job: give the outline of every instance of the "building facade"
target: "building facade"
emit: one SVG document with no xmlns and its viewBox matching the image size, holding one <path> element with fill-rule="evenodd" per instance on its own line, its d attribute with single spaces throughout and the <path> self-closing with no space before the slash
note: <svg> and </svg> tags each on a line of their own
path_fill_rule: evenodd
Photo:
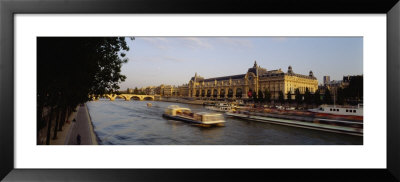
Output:
<svg viewBox="0 0 400 182">
<path fill-rule="evenodd" d="M 307 87 L 312 94 L 318 89 L 318 81 L 311 70 L 308 75 L 303 75 L 294 73 L 291 66 L 288 67 L 288 70 L 285 74 L 281 69 L 275 70 L 268 70 L 257 65 L 256 61 L 252 68 L 248 69 L 247 73 L 238 75 L 210 78 L 206 79 L 196 74 L 190 80 L 188 84 L 188 96 L 198 98 L 223 99 L 229 98 L 236 99 L 240 98 L 247 99 L 255 94 L 258 96 L 260 90 L 263 94 L 267 89 L 271 94 L 271 99 L 277 100 L 279 96 L 279 92 L 283 93 L 285 99 L 287 99 L 287 94 L 289 91 L 293 94 L 291 99 L 294 99 L 294 91 L 298 88 L 302 94 L 307 90 Z"/>
</svg>

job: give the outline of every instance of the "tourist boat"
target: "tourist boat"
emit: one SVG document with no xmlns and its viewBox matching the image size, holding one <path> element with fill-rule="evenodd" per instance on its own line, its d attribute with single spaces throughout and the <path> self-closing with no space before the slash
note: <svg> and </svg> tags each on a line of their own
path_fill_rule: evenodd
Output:
<svg viewBox="0 0 400 182">
<path fill-rule="evenodd" d="M 147 106 L 150 107 L 152 106 L 152 103 L 147 103 Z"/>
<path fill-rule="evenodd" d="M 180 120 L 186 122 L 195 124 L 201 126 L 223 126 L 225 122 L 223 115 L 218 113 L 210 113 L 204 112 L 194 113 L 188 108 L 183 108 L 176 105 L 172 105 L 165 109 L 163 116 L 164 117 L 176 120 Z"/>
<path fill-rule="evenodd" d="M 363 116 L 363 106 L 364 105 L 360 104 L 356 107 L 348 106 L 344 107 L 346 106 L 326 105 L 321 105 L 320 107 L 312 109 L 309 109 L 309 111 L 317 113 L 329 114 L 333 115 L 352 116 Z"/>
<path fill-rule="evenodd" d="M 236 111 L 234 112 L 227 112 L 226 114 L 227 116 L 239 118 L 244 120 L 270 123 L 296 127 L 311 129 L 330 132 L 341 133 L 359 136 L 363 136 L 363 122 L 359 120 L 345 120 L 341 118 L 321 118 L 306 116 L 299 116 L 279 114 L 263 113 L 244 111 Z"/>
<path fill-rule="evenodd" d="M 223 112 L 233 111 L 235 107 L 236 106 L 225 103 L 218 103 L 213 106 L 206 106 L 205 108 L 209 110 Z"/>
</svg>

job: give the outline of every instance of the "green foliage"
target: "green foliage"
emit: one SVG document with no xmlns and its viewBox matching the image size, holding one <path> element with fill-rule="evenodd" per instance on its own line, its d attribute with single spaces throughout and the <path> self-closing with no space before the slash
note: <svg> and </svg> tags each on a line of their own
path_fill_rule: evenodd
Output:
<svg viewBox="0 0 400 182">
<path fill-rule="evenodd" d="M 262 102 L 264 98 L 263 92 L 260 90 L 259 89 L 257 98 L 258 102 Z"/>
<path fill-rule="evenodd" d="M 344 104 L 345 96 L 346 98 L 344 91 L 344 89 L 340 87 L 337 89 L 336 102 L 337 104 L 342 105 Z"/>
<path fill-rule="evenodd" d="M 343 90 L 343 93 L 346 101 L 351 104 L 355 104 L 354 105 L 363 101 L 363 76 L 353 76 L 350 81 L 349 84 L 349 86 Z"/>
<path fill-rule="evenodd" d="M 322 104 L 321 95 L 320 94 L 320 90 L 318 90 L 320 89 L 316 90 L 315 94 L 314 92 L 313 100 L 315 104 L 320 105 Z"/>
<path fill-rule="evenodd" d="M 126 76 L 120 74 L 122 64 L 128 61 L 124 52 L 129 50 L 124 37 L 39 37 L 37 40 L 37 89 L 38 119 L 42 114 L 43 108 L 50 109 L 50 115 L 59 116 L 61 111 L 61 116 L 56 122 L 56 127 L 62 128 L 64 120 L 65 112 L 73 110 L 79 104 L 90 100 L 89 95 L 101 95 L 107 93 L 115 93 L 119 88 L 118 84 L 125 80 Z M 43 125 L 38 123 L 38 130 Z M 48 128 L 52 124 L 48 122 Z"/>
<path fill-rule="evenodd" d="M 323 97 L 323 102 L 326 104 L 332 104 L 333 102 L 332 101 L 332 97 L 329 89 L 327 87 L 325 90 L 324 99 Z"/>
<path fill-rule="evenodd" d="M 133 94 L 139 94 L 139 91 L 137 87 L 135 87 L 133 91 Z"/>
<path fill-rule="evenodd" d="M 252 91 L 252 95 L 253 101 L 257 101 L 258 97 L 257 99 L 257 95 L 255 91 Z"/>
<path fill-rule="evenodd" d="M 288 103 L 291 103 L 292 101 L 292 95 L 293 95 L 290 90 L 289 90 L 287 94 L 287 99 Z"/>
<path fill-rule="evenodd" d="M 280 103 L 284 103 L 284 95 L 282 91 L 279 91 L 278 94 L 279 94 L 278 99 Z"/>
<path fill-rule="evenodd" d="M 313 101 L 312 95 L 309 89 L 307 87 L 304 95 L 304 99 L 307 104 L 311 104 Z"/>
<path fill-rule="evenodd" d="M 298 104 L 302 103 L 302 96 L 300 92 L 299 88 L 296 89 L 294 95 L 295 93 L 295 100 Z"/>
<path fill-rule="evenodd" d="M 271 102 L 271 94 L 269 90 L 267 88 L 264 93 L 264 101 L 269 102 Z"/>
</svg>

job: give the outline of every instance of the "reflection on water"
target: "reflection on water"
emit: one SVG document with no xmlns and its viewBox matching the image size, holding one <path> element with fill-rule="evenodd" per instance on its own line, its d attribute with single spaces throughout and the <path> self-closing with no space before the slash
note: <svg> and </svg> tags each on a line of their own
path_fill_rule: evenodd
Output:
<svg viewBox="0 0 400 182">
<path fill-rule="evenodd" d="M 302 145 L 313 144 L 321 145 L 332 144 L 363 144 L 362 137 L 318 131 L 279 125 L 249 121 L 225 117 L 226 122 L 224 127 L 219 127 L 205 128 L 178 121 L 166 119 L 162 117 L 163 110 L 170 105 L 177 105 L 189 108 L 194 112 L 207 111 L 203 106 L 178 103 L 151 101 L 126 101 L 118 99 L 114 101 L 102 100 L 87 103 L 94 127 L 96 133 L 103 145 L 200 145 L 287 145 L 298 144 Z M 147 103 L 152 103 L 152 107 L 147 107 Z"/>
</svg>

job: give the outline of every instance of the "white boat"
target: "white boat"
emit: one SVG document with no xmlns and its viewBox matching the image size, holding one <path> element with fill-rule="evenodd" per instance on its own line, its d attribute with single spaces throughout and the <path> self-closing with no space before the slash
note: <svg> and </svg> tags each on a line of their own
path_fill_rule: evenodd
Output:
<svg viewBox="0 0 400 182">
<path fill-rule="evenodd" d="M 344 107 L 346 106 L 326 105 L 321 105 L 320 107 L 312 109 L 309 109 L 309 111 L 318 113 L 322 113 L 335 115 L 352 116 L 363 116 L 363 105 L 360 105 L 359 103 L 359 105 L 355 107 L 349 106 Z"/>
<path fill-rule="evenodd" d="M 281 115 L 280 116 L 276 115 L 268 115 L 264 113 L 257 113 L 245 111 L 243 112 L 228 112 L 225 114 L 229 117 L 234 117 L 250 121 L 266 122 L 269 123 L 289 126 L 303 128 L 311 129 L 330 132 L 340 133 L 359 136 L 363 136 L 363 123 L 361 122 L 340 120 L 331 119 L 315 118 L 308 118 L 311 120 L 306 121 L 307 118 L 302 118 L 304 121 L 298 119 L 300 117 L 290 116 L 285 117 Z"/>
<path fill-rule="evenodd" d="M 163 115 L 164 117 L 176 120 L 180 120 L 186 122 L 200 125 L 201 126 L 222 126 L 225 122 L 223 115 L 218 113 L 212 113 L 204 112 L 194 113 L 188 108 L 183 108 L 176 105 L 171 105 L 166 109 Z"/>
<path fill-rule="evenodd" d="M 213 106 L 206 106 L 205 108 L 209 110 L 223 112 L 228 112 L 233 110 L 234 108 L 235 107 L 226 103 L 218 103 Z"/>
</svg>

